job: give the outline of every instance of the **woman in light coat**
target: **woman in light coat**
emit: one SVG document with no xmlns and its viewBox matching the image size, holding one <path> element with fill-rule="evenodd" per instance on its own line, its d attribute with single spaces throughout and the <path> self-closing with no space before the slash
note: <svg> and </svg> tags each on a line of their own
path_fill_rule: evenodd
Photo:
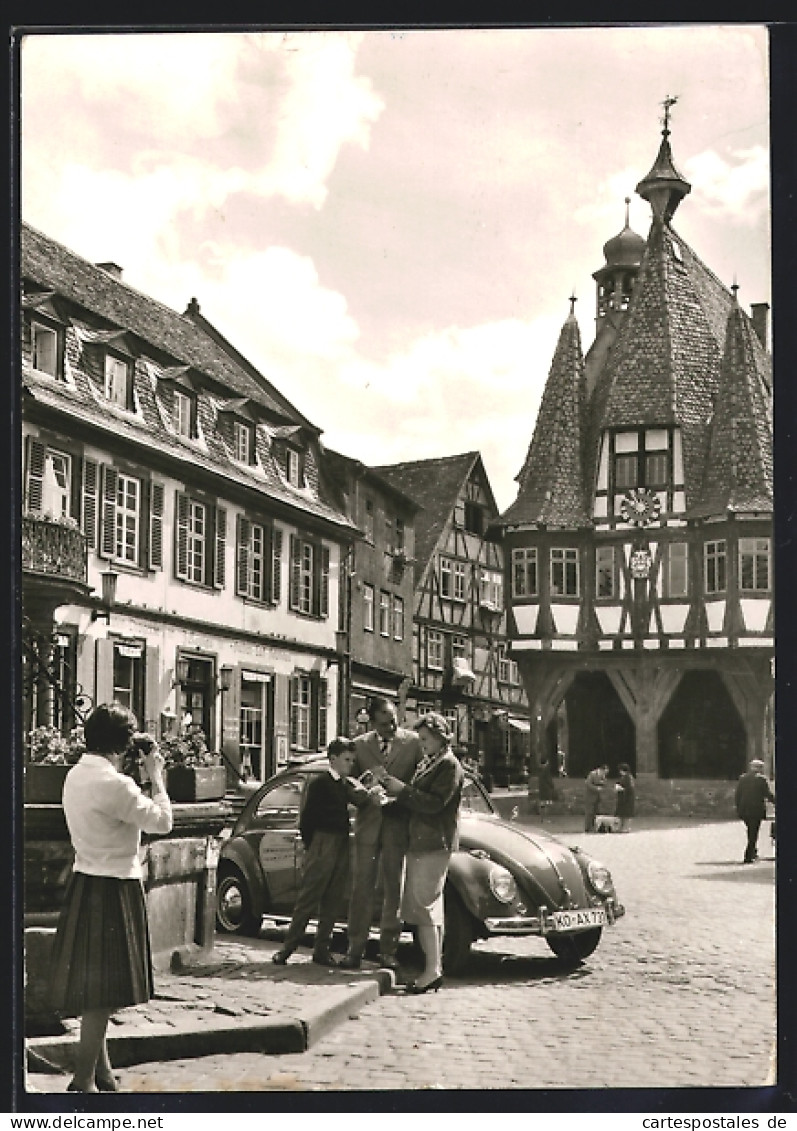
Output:
<svg viewBox="0 0 797 1131">
<path fill-rule="evenodd" d="M 416 724 L 423 757 L 408 784 L 388 775 L 381 783 L 386 792 L 409 811 L 409 846 L 406 858 L 406 873 L 402 906 L 402 920 L 417 925 L 419 941 L 425 957 L 425 968 L 414 984 L 408 986 L 408 993 L 422 993 L 438 989 L 442 982 L 442 955 L 444 920 L 443 892 L 451 855 L 457 846 L 458 814 L 464 775 L 463 769 L 451 748 L 451 733 L 445 719 L 437 713 L 428 713 Z"/>
</svg>

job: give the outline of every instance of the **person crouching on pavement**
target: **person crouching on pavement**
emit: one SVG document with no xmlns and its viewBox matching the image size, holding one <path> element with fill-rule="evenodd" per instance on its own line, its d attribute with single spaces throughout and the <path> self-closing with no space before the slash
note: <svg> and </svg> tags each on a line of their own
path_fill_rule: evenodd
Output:
<svg viewBox="0 0 797 1131">
<path fill-rule="evenodd" d="M 349 870 L 349 801 L 358 806 L 378 801 L 359 783 L 350 779 L 354 763 L 354 743 L 347 738 L 337 737 L 327 747 L 329 771 L 311 775 L 299 823 L 300 834 L 306 849 L 302 878 L 292 917 L 284 943 L 272 956 L 273 963 L 283 965 L 300 944 L 310 919 L 317 915 L 318 920 L 312 959 L 315 963 L 328 966 L 335 965 L 329 950 L 338 911 L 344 899 Z"/>
<path fill-rule="evenodd" d="M 443 893 L 451 855 L 458 845 L 458 815 L 464 776 L 463 769 L 451 748 L 451 733 L 444 716 L 431 712 L 422 717 L 416 725 L 423 756 L 408 784 L 389 774 L 381 780 L 385 791 L 396 799 L 394 803 L 409 811 L 409 841 L 406 859 L 406 875 L 402 905 L 402 919 L 417 926 L 419 942 L 424 953 L 425 969 L 413 985 L 408 986 L 408 993 L 422 993 L 437 989 L 442 983 L 442 954 L 444 923 Z"/>
<path fill-rule="evenodd" d="M 380 948 L 378 960 L 381 965 L 395 970 L 399 967 L 396 955 L 401 926 L 399 914 L 408 838 L 409 815 L 406 809 L 392 803 L 358 808 L 355 825 L 354 868 L 348 923 L 348 952 L 339 965 L 345 969 L 356 969 L 360 967 L 372 923 L 373 904 L 381 864 L 382 904 L 380 916 Z M 370 700 L 368 711 L 372 729 L 354 739 L 356 751 L 355 775 L 379 783 L 387 772 L 404 783 L 410 780 L 422 756 L 417 734 L 398 727 L 394 705 L 384 697 L 377 696 Z"/>
<path fill-rule="evenodd" d="M 775 798 L 763 773 L 764 763 L 760 760 L 754 759 L 750 761 L 748 771 L 739 778 L 735 793 L 735 804 L 738 817 L 744 822 L 747 830 L 747 841 L 743 864 L 754 863 L 758 858 L 757 844 L 760 826 L 766 815 L 766 801 L 775 802 Z"/>
</svg>

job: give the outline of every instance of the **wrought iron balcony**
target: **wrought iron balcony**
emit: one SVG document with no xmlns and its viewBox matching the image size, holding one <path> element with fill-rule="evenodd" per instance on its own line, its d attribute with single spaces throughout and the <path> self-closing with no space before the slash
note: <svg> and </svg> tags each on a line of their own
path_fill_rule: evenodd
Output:
<svg viewBox="0 0 797 1131">
<path fill-rule="evenodd" d="M 76 582 L 80 585 L 85 585 L 87 580 L 87 540 L 77 526 L 39 515 L 26 514 L 22 519 L 22 573 L 42 578 Z"/>
</svg>

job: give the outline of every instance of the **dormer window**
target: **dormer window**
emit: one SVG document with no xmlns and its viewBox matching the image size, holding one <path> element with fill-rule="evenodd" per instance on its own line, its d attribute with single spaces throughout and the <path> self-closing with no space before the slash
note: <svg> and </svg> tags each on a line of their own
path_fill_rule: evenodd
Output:
<svg viewBox="0 0 797 1131">
<path fill-rule="evenodd" d="M 132 385 L 132 368 L 129 361 L 108 351 L 105 356 L 104 373 L 104 395 L 108 401 L 126 410 L 132 410 L 133 406 Z"/>
<path fill-rule="evenodd" d="M 177 434 L 186 438 L 193 438 L 196 434 L 196 397 L 180 390 L 175 388 L 173 395 L 172 416 L 172 427 Z"/>
<path fill-rule="evenodd" d="M 661 428 L 619 432 L 614 435 L 613 492 L 615 499 L 614 514 L 621 514 L 624 502 L 628 497 L 627 493 L 637 489 L 646 492 L 664 492 L 671 488 L 673 483 L 673 456 L 670 429 Z M 659 501 L 664 507 L 664 498 Z"/>
<path fill-rule="evenodd" d="M 234 458 L 239 462 L 249 464 L 253 463 L 254 444 L 253 424 L 244 421 L 233 420 L 233 448 Z"/>
<path fill-rule="evenodd" d="M 294 487 L 303 487 L 303 473 L 301 453 L 295 448 L 287 446 L 285 456 L 285 473 L 287 482 Z"/>
<path fill-rule="evenodd" d="M 61 344 L 61 336 L 55 328 L 43 322 L 31 320 L 31 347 L 33 368 L 38 372 L 57 378 L 62 377 L 61 366 L 62 349 Z"/>
</svg>

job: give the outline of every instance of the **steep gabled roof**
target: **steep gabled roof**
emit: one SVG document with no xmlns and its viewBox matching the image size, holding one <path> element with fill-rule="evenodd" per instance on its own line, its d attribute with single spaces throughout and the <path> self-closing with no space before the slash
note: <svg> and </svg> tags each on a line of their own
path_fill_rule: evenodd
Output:
<svg viewBox="0 0 797 1131">
<path fill-rule="evenodd" d="M 689 517 L 704 517 L 732 513 L 771 512 L 773 499 L 772 436 L 771 408 L 767 390 L 760 371 L 763 350 L 751 322 L 735 302 L 728 317 L 715 412 L 710 429 L 704 482 L 698 501 L 690 508 Z"/>
<path fill-rule="evenodd" d="M 306 424 L 305 418 L 259 374 L 256 379 L 254 368 L 203 319 L 193 320 L 142 294 L 107 271 L 87 261 L 24 222 L 21 226 L 21 276 L 46 290 L 54 291 L 115 326 L 128 330 L 169 357 L 192 366 L 218 381 L 236 395 L 250 398 L 276 417 Z"/>
<path fill-rule="evenodd" d="M 589 490 L 595 482 L 601 432 L 605 429 L 680 426 L 682 432 L 685 486 L 688 505 L 696 499 L 703 482 L 709 422 L 714 410 L 727 318 L 733 301 L 730 293 L 670 226 L 654 219 L 630 308 L 596 384 L 590 405 L 585 474 Z"/>
<path fill-rule="evenodd" d="M 503 524 L 543 524 L 549 527 L 570 528 L 591 525 L 585 506 L 583 467 L 584 361 L 578 324 L 572 310 L 562 328 L 541 402 L 534 432 L 525 462 L 518 476 L 519 488 L 517 499 L 500 518 Z"/>
<path fill-rule="evenodd" d="M 490 497 L 493 515 L 498 512 L 479 452 L 472 451 L 459 455 L 373 467 L 379 476 L 411 498 L 421 507 L 415 518 L 415 572 L 416 582 L 422 575 L 434 551 L 441 533 L 451 516 L 463 485 L 477 465 L 480 469 Z"/>
</svg>

